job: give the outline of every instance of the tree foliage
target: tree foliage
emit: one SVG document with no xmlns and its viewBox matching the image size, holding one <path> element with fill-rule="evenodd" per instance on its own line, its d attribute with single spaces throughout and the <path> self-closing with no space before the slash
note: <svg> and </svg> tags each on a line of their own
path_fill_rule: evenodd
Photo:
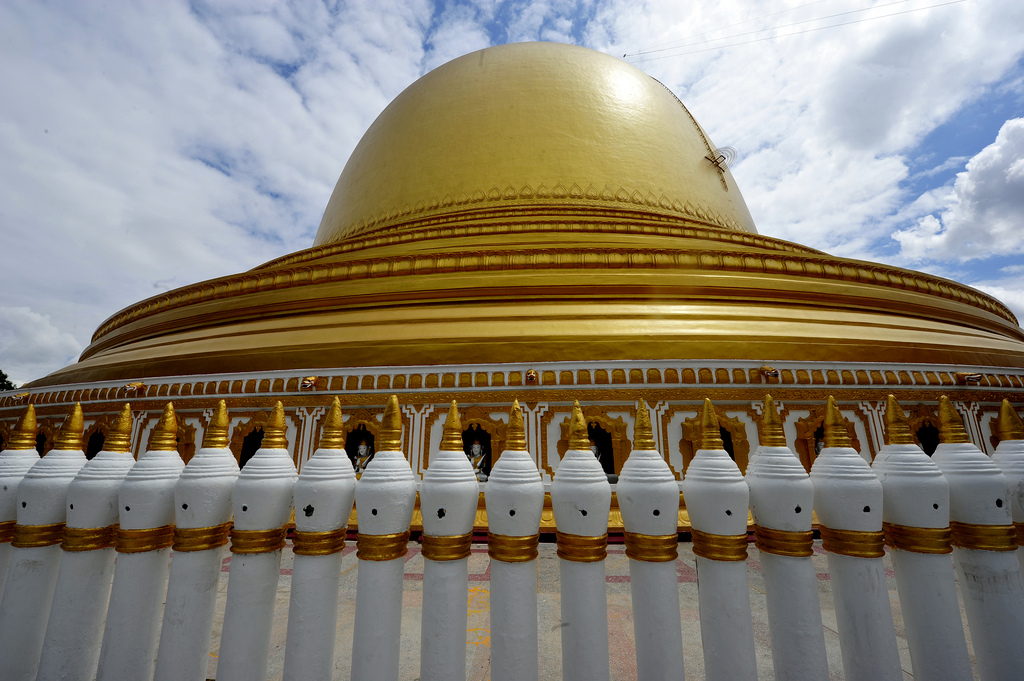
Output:
<svg viewBox="0 0 1024 681">
<path fill-rule="evenodd" d="M 8 375 L 2 370 L 0 370 L 0 391 L 10 390 L 14 390 L 17 386 L 9 380 Z"/>
</svg>

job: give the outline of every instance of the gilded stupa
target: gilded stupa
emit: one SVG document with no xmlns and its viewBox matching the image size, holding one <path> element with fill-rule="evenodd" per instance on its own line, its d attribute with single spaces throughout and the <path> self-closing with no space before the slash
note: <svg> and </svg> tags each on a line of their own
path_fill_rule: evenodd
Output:
<svg viewBox="0 0 1024 681">
<path fill-rule="evenodd" d="M 195 447 L 221 398 L 229 405 L 232 447 L 243 462 L 275 401 L 283 401 L 298 464 L 310 456 L 334 395 L 345 413 L 346 445 L 356 460 L 371 449 L 388 396 L 396 393 L 403 408 L 405 450 L 418 474 L 440 442 L 442 416 L 453 398 L 461 405 L 467 453 L 475 440 L 486 452 L 481 476 L 503 449 L 509 404 L 520 399 L 528 443 L 547 481 L 566 447 L 572 402 L 578 398 L 608 475 L 616 474 L 629 453 L 638 398 L 650 403 L 655 441 L 679 477 L 701 439 L 699 411 L 707 396 L 714 404 L 725 445 L 742 467 L 759 440 L 762 398 L 772 392 L 788 439 L 808 467 L 823 436 L 825 398 L 835 395 L 855 447 L 868 459 L 882 446 L 887 395 L 894 394 L 909 411 L 910 428 L 926 447 L 937 434 L 937 398 L 946 393 L 958 405 L 975 443 L 994 449 L 1000 401 L 1024 389 L 1024 334 L 1006 305 L 976 289 L 920 272 L 834 256 L 759 233 L 720 150 L 677 97 L 660 82 L 623 61 L 585 48 L 552 43 L 522 43 L 489 48 L 450 61 L 411 84 L 376 118 L 344 166 L 311 247 L 238 274 L 187 286 L 131 305 L 102 323 L 79 361 L 0 399 L 4 437 L 28 402 L 35 404 L 43 434 L 80 400 L 93 433 L 105 431 L 127 396 L 144 417 L 133 448 L 143 448 L 167 401 L 173 399 L 179 422 L 179 450 Z"/>
</svg>

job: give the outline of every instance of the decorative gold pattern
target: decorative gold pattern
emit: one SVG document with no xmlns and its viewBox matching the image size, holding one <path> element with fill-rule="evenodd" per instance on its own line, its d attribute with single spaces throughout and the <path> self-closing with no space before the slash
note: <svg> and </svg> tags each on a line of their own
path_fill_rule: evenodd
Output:
<svg viewBox="0 0 1024 681">
<path fill-rule="evenodd" d="M 440 447 L 440 451 L 454 451 L 458 452 L 463 451 L 463 440 L 462 435 L 463 431 L 459 415 L 458 406 L 456 400 L 452 400 L 448 415 L 444 425 Z"/>
<path fill-rule="evenodd" d="M 230 521 L 220 525 L 198 528 L 188 528 L 174 527 L 172 550 L 176 552 L 195 552 L 216 549 L 227 545 L 232 524 Z"/>
<path fill-rule="evenodd" d="M 1024 424 L 1016 411 L 1008 399 L 1003 399 L 1000 408 L 998 433 L 1000 441 L 1007 440 L 1007 441 L 1024 440 Z"/>
<path fill-rule="evenodd" d="M 344 548 L 347 531 L 346 526 L 332 531 L 315 532 L 295 530 L 293 534 L 293 550 L 296 555 L 311 556 L 320 556 L 331 555 L 339 552 Z"/>
<path fill-rule="evenodd" d="M 202 445 L 203 448 L 219 449 L 228 448 L 230 443 L 230 439 L 228 433 L 230 424 L 225 400 L 222 399 L 218 401 L 213 415 L 203 434 Z"/>
<path fill-rule="evenodd" d="M 452 561 L 467 558 L 470 554 L 473 532 L 464 535 L 448 536 L 433 536 L 425 534 L 421 535 L 422 547 L 422 554 L 424 558 L 436 561 Z"/>
<path fill-rule="evenodd" d="M 539 534 L 528 536 L 511 536 L 488 533 L 488 554 L 491 559 L 511 563 L 526 562 L 537 559 L 539 553 Z"/>
<path fill-rule="evenodd" d="M 576 450 L 589 451 L 590 445 L 587 424 L 583 416 L 582 410 L 578 400 L 574 400 L 569 423 L 569 435 L 568 450 Z"/>
<path fill-rule="evenodd" d="M 655 450 L 655 444 L 653 436 L 653 430 L 646 400 L 642 399 L 638 401 L 637 412 L 634 428 L 633 450 L 646 450 L 651 451 Z"/>
<path fill-rule="evenodd" d="M 327 449 L 344 449 L 346 437 L 341 408 L 340 400 L 336 395 L 332 401 L 331 406 L 321 426 L 321 433 L 318 448 Z"/>
<path fill-rule="evenodd" d="M 950 521 L 950 527 L 952 535 L 951 542 L 953 546 L 966 549 L 997 551 L 1004 552 L 1015 551 L 1017 547 L 1016 541 L 1017 531 L 1015 525 L 982 525 Z"/>
<path fill-rule="evenodd" d="M 722 561 L 745 561 L 747 557 L 748 539 L 746 534 L 734 535 L 720 535 L 702 532 L 691 528 L 692 547 L 694 554 L 708 559 Z"/>
<path fill-rule="evenodd" d="M 833 553 L 855 557 L 870 558 L 880 558 L 884 556 L 884 550 L 885 536 L 883 532 L 844 530 L 832 529 L 820 524 L 819 528 L 824 550 Z"/>
<path fill-rule="evenodd" d="M 787 443 L 782 422 L 775 406 L 774 400 L 770 394 L 766 394 L 763 401 L 763 413 L 760 437 L 760 444 L 773 447 L 786 447 Z"/>
<path fill-rule="evenodd" d="M 387 405 L 383 414 L 375 445 L 376 451 L 401 451 L 402 419 L 397 395 L 391 395 L 388 400 Z"/>
<path fill-rule="evenodd" d="M 915 439 L 913 434 L 910 429 L 909 423 L 903 410 L 894 396 L 891 394 L 887 396 L 887 403 L 885 416 L 888 444 L 915 444 Z"/>
<path fill-rule="evenodd" d="M 286 437 L 286 427 L 283 403 L 278 400 L 275 404 L 264 430 L 264 435 L 261 445 L 261 449 L 288 449 L 288 444 Z"/>
<path fill-rule="evenodd" d="M 950 528 L 927 528 L 906 526 L 890 523 L 883 523 L 883 530 L 886 545 L 892 548 L 916 553 L 935 554 L 947 554 L 952 552 L 951 538 L 952 532 Z"/>
<path fill-rule="evenodd" d="M 759 526 L 755 526 L 754 530 L 755 544 L 760 551 L 773 554 L 794 557 L 810 557 L 813 553 L 813 531 L 786 531 Z"/>
<path fill-rule="evenodd" d="M 49 546 L 59 544 L 63 540 L 64 523 L 43 525 L 25 525 L 15 524 L 11 543 L 14 548 L 28 548 Z"/>
<path fill-rule="evenodd" d="M 74 552 L 98 550 L 113 547 L 115 543 L 117 524 L 99 528 L 79 528 L 65 527 L 61 547 L 65 551 Z"/>
<path fill-rule="evenodd" d="M 58 450 L 70 451 L 83 450 L 84 417 L 82 407 L 80 402 L 76 402 L 70 415 L 65 419 L 55 440 L 54 448 Z"/>
<path fill-rule="evenodd" d="M 1024 545 L 1024 523 L 1014 523 L 1016 545 L 1019 547 Z M 2 536 L 2 531 L 0 531 L 0 536 Z"/>
<path fill-rule="evenodd" d="M 605 560 L 607 553 L 607 533 L 599 536 L 583 536 L 564 533 L 556 530 L 556 555 L 560 558 L 573 562 L 597 562 Z"/>
<path fill-rule="evenodd" d="M 262 530 L 244 530 L 232 529 L 230 534 L 231 540 L 230 552 L 236 554 L 252 554 L 271 553 L 285 548 L 286 531 L 285 527 Z"/>
<path fill-rule="evenodd" d="M 0 544 L 12 542 L 16 524 L 15 520 L 0 522 Z"/>
<path fill-rule="evenodd" d="M 157 528 L 137 529 L 124 529 L 119 527 L 116 529 L 115 550 L 119 553 L 140 553 L 169 548 L 173 545 L 174 537 L 174 526 L 166 525 Z"/>
<path fill-rule="evenodd" d="M 130 403 L 125 403 L 117 417 L 115 417 L 106 434 L 103 447 L 107 451 L 121 453 L 129 453 L 131 450 L 132 412 Z"/>
<path fill-rule="evenodd" d="M 833 396 L 829 395 L 826 407 L 824 423 L 824 447 L 848 448 L 852 448 L 852 441 L 848 433 L 845 419 L 842 415 Z"/>
<path fill-rule="evenodd" d="M 22 451 L 33 449 L 36 447 L 36 439 L 37 423 L 34 405 L 29 404 L 19 418 L 15 427 L 11 433 L 10 441 L 6 444 L 6 449 Z"/>
<path fill-rule="evenodd" d="M 505 445 L 505 450 L 522 451 L 528 451 L 528 447 L 526 439 L 522 410 L 517 399 L 515 399 L 509 413 L 509 420 L 507 430 L 507 437 Z"/>
<path fill-rule="evenodd" d="M 724 444 L 720 432 L 720 428 L 715 410 L 711 401 L 709 398 L 705 398 L 701 414 L 701 432 L 700 449 L 709 450 L 720 450 L 724 449 Z"/>
<path fill-rule="evenodd" d="M 384 562 L 404 557 L 407 553 L 410 534 L 408 530 L 402 533 L 383 535 L 377 535 L 357 534 L 357 559 Z"/>
<path fill-rule="evenodd" d="M 645 562 L 674 562 L 678 557 L 678 535 L 674 534 L 668 535 L 647 535 L 636 533 L 624 532 L 625 553 L 628 558 Z"/>
<path fill-rule="evenodd" d="M 970 443 L 970 440 L 965 429 L 962 419 L 949 399 L 945 394 L 939 397 L 939 434 L 941 443 Z"/>
<path fill-rule="evenodd" d="M 173 405 L 170 401 L 165 406 L 161 419 L 155 427 L 152 435 L 150 439 L 149 448 L 152 451 L 177 451 L 177 438 L 178 426 Z"/>
</svg>

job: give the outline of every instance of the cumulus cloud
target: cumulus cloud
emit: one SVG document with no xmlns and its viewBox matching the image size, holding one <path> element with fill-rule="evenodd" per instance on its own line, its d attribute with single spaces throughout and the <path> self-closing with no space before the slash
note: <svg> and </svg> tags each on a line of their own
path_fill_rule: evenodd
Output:
<svg viewBox="0 0 1024 681">
<path fill-rule="evenodd" d="M 64 366 L 77 359 L 82 347 L 74 337 L 59 330 L 49 318 L 26 307 L 0 307 L 0 367 L 15 385 L 20 385 L 49 371 Z"/>
</svg>

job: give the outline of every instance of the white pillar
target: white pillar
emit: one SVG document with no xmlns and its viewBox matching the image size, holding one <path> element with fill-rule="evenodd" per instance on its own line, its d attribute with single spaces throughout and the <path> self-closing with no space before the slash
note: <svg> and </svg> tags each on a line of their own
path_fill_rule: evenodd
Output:
<svg viewBox="0 0 1024 681">
<path fill-rule="evenodd" d="M 1007 478 L 1010 484 L 1010 498 L 1013 523 L 1015 528 L 1018 559 L 1024 571 L 1024 425 L 1010 402 L 1004 399 L 1001 408 L 999 423 L 999 442 L 992 459 Z"/>
<path fill-rule="evenodd" d="M 678 537 L 679 486 L 666 461 L 656 450 L 647 405 L 642 399 L 638 405 L 632 453 L 622 467 L 617 486 L 617 495 L 625 529 L 626 553 L 629 559 L 638 681 L 664 681 L 683 678 L 684 670 L 678 576 L 676 568 Z"/>
<path fill-rule="evenodd" d="M 239 473 L 238 466 L 228 446 L 228 424 L 226 404 L 221 400 L 204 435 L 202 445 L 183 470 L 174 488 L 175 525 L 173 551 L 155 669 L 155 680 L 160 681 L 204 681 L 208 676 L 209 656 L 221 566 L 232 517 L 231 500 L 233 487 Z"/>
<path fill-rule="evenodd" d="M 76 404 L 74 410 L 63 425 L 54 448 L 31 467 L 17 486 L 17 523 L 15 527 L 9 568 L 0 607 L 0 679 L 7 681 L 31 681 L 36 675 L 62 552 L 60 548 L 66 516 L 66 498 L 69 485 L 86 461 L 82 448 L 83 417 L 80 405 Z"/>
<path fill-rule="evenodd" d="M 277 402 L 265 428 L 261 447 L 242 469 L 235 484 L 232 501 L 234 524 L 231 540 L 232 555 L 217 670 L 217 681 L 247 681 L 264 679 L 266 675 L 276 596 L 287 524 L 293 507 L 293 490 L 297 475 L 285 435 L 283 403 Z"/>
<path fill-rule="evenodd" d="M 329 679 L 333 677 L 335 642 L 337 634 L 339 577 L 347 523 L 353 506 L 356 483 L 355 473 L 344 447 L 345 441 L 340 402 L 336 396 L 325 419 L 318 448 L 312 457 L 304 463 L 294 489 L 295 510 L 294 558 L 283 678 L 287 681 L 305 681 L 311 679 Z"/>
<path fill-rule="evenodd" d="M 114 540 L 118 514 L 118 491 L 124 478 L 135 461 L 130 451 L 132 419 L 130 406 L 126 404 L 106 436 L 103 450 L 86 463 L 69 486 L 67 518 L 60 565 L 38 673 L 39 679 L 51 679 L 91 681 L 95 677 L 114 569 Z"/>
<path fill-rule="evenodd" d="M 693 549 L 696 556 L 700 620 L 706 678 L 710 681 L 740 681 L 757 678 L 757 674 L 746 562 L 746 527 L 749 491 L 738 467 L 723 448 L 718 421 L 710 401 L 706 399 L 701 416 L 702 439 L 700 447 L 687 469 L 683 483 L 683 492 L 692 527 Z"/>
<path fill-rule="evenodd" d="M 889 443 L 881 448 L 872 465 L 883 487 L 883 515 L 886 538 L 891 550 L 915 681 L 938 681 L 973 678 L 959 608 L 949 540 L 949 487 L 937 465 L 915 444 L 904 414 L 894 397 L 890 394 L 886 416 Z"/>
<path fill-rule="evenodd" d="M 17 518 L 17 486 L 28 471 L 40 458 L 35 448 L 37 428 L 34 407 L 30 404 L 19 420 L 12 432 L 6 450 L 0 452 L 0 596 L 2 596 L 7 572 L 12 552 L 11 543 Z"/>
<path fill-rule="evenodd" d="M 560 561 L 562 673 L 564 681 L 607 681 L 610 677 L 605 563 L 611 492 L 606 474 L 589 448 L 587 426 L 577 401 L 570 418 L 569 433 L 569 447 L 556 470 L 551 487 L 551 495 L 557 530 L 558 554 Z"/>
<path fill-rule="evenodd" d="M 172 404 L 168 403 L 154 433 L 149 450 L 142 454 L 126 475 L 118 494 L 120 527 L 117 532 L 115 548 L 118 553 L 100 654 L 97 681 L 118 681 L 124 679 L 152 679 L 169 568 L 170 548 L 173 542 L 174 489 L 184 465 L 176 449 L 177 423 Z"/>
<path fill-rule="evenodd" d="M 902 674 L 883 563 L 884 556 L 882 527 L 883 487 L 868 464 L 851 445 L 844 421 L 834 400 L 830 395 L 826 414 L 824 447 L 813 464 L 810 476 L 814 486 L 814 508 L 819 520 L 823 546 L 827 550 L 844 671 L 847 681 L 900 681 Z"/>
<path fill-rule="evenodd" d="M 397 397 L 391 396 L 384 413 L 376 444 L 378 451 L 357 482 L 355 496 L 359 533 L 357 538 L 358 584 L 354 625 L 351 677 L 352 681 L 392 681 L 398 679 L 404 565 L 411 519 L 415 503 L 416 483 L 411 469 L 401 450 L 402 423 Z"/>
<path fill-rule="evenodd" d="M 781 422 L 771 397 L 766 395 L 760 444 L 751 458 L 745 476 L 750 492 L 750 509 L 755 525 L 755 539 L 765 580 L 766 602 L 775 678 L 796 681 L 825 679 L 829 676 L 815 566 L 812 561 L 813 545 L 812 516 L 813 486 L 803 466 L 787 446 Z"/>
<path fill-rule="evenodd" d="M 948 399 L 944 396 L 939 400 L 940 442 L 932 458 L 944 474 L 950 488 L 950 520 L 954 557 L 978 668 L 983 679 L 1002 679 L 1019 678 L 1024 665 L 1024 586 L 1021 577 L 1021 567 L 1016 557 L 1010 498 L 1010 483 L 993 461 L 969 441 L 959 416 Z"/>
<path fill-rule="evenodd" d="M 485 488 L 485 499 L 489 529 L 488 546 L 491 574 L 490 585 L 491 681 L 537 681 L 539 677 L 538 650 L 537 562 L 539 533 L 544 497 L 543 485 L 535 460 L 527 448 L 522 412 L 516 399 L 510 412 L 505 451 L 493 466 Z"/>
<path fill-rule="evenodd" d="M 431 456 L 420 491 L 420 506 L 423 518 L 422 552 L 424 559 L 423 601 L 421 612 L 421 661 L 420 676 L 423 681 L 458 681 L 466 679 L 466 634 L 468 618 L 468 564 L 473 526 L 479 499 L 479 487 L 474 469 L 463 449 L 461 424 L 456 404 L 453 400 L 445 425 L 439 451 Z"/>
</svg>

